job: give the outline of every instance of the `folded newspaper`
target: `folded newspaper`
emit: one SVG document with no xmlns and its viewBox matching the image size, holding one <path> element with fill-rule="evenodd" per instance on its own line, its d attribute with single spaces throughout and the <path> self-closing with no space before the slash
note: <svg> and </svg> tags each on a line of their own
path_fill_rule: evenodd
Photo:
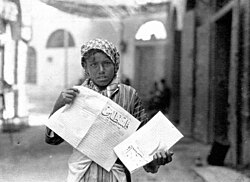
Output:
<svg viewBox="0 0 250 182">
<path fill-rule="evenodd" d="M 51 129 L 71 145 L 108 171 L 111 169 L 117 159 L 117 157 L 114 152 L 114 147 L 133 133 L 134 133 L 139 126 L 140 122 L 120 106 L 108 98 L 92 90 L 82 86 L 78 86 L 79 93 L 72 104 L 64 106 L 53 114 L 44 124 Z"/>
<path fill-rule="evenodd" d="M 126 139 L 115 147 L 114 150 L 119 158 L 131 173 L 132 173 L 141 167 L 153 160 L 153 155 L 159 150 L 163 150 L 165 151 L 170 149 L 174 144 L 180 140 L 183 136 L 173 124 L 159 111 L 150 121 Z"/>
</svg>

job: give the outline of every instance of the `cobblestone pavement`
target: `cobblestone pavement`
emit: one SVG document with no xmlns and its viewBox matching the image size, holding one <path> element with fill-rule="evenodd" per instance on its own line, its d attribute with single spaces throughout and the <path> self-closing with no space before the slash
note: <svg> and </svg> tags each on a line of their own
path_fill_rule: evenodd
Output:
<svg viewBox="0 0 250 182">
<path fill-rule="evenodd" d="M 67 173 L 67 161 L 72 149 L 68 144 L 64 143 L 58 146 L 51 146 L 44 143 L 44 126 L 34 126 L 19 132 L 15 133 L 11 136 L 7 133 L 0 133 L 0 182 L 18 182 L 22 181 L 31 182 L 60 182 L 65 180 Z M 194 156 L 196 150 L 193 146 L 190 148 L 191 141 L 179 142 L 175 147 L 173 161 L 169 164 L 160 168 L 157 174 L 153 174 L 147 173 L 143 170 L 136 171 L 132 176 L 133 182 L 151 182 L 155 181 L 159 182 L 163 181 L 186 182 L 202 182 L 202 180 L 191 168 L 194 164 Z"/>
</svg>

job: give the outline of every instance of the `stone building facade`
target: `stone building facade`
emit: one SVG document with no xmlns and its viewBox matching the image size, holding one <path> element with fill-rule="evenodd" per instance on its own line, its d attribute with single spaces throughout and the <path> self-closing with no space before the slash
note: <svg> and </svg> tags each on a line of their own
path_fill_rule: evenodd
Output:
<svg viewBox="0 0 250 182">
<path fill-rule="evenodd" d="M 0 128 L 4 131 L 10 131 L 19 128 L 14 128 L 14 124 L 22 124 L 27 125 L 27 112 L 26 95 L 24 87 L 24 74 L 23 65 L 26 59 L 27 44 L 28 40 L 21 34 L 23 26 L 22 25 L 22 21 L 20 1 L 18 0 L 8 0 L 6 1 L 0 0 Z"/>
<path fill-rule="evenodd" d="M 250 53 L 250 1 L 246 0 L 205 0 L 199 1 L 191 0 L 187 0 L 186 5 L 186 10 L 183 21 L 183 27 L 181 33 L 181 41 L 180 78 L 179 119 L 176 115 L 172 116 L 177 118 L 186 135 L 191 136 L 203 142 L 208 143 L 219 142 L 221 145 L 230 146 L 226 156 L 226 162 L 235 166 L 247 166 L 250 162 L 250 128 L 249 113 L 250 71 L 249 67 Z"/>
</svg>

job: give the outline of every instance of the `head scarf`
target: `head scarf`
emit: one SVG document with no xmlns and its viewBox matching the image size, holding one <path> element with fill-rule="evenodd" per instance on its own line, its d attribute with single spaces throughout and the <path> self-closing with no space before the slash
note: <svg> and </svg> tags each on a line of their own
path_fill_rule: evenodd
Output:
<svg viewBox="0 0 250 182">
<path fill-rule="evenodd" d="M 89 51 L 93 49 L 101 50 L 103 52 L 107 55 L 114 64 L 116 68 L 116 71 L 118 71 L 120 60 L 120 56 L 118 51 L 116 47 L 110 42 L 106 40 L 97 38 L 92 40 L 91 40 L 82 45 L 81 50 L 81 57 L 82 57 Z M 83 65 L 83 61 L 81 64 Z"/>
<path fill-rule="evenodd" d="M 110 42 L 109 41 L 97 38 L 92 40 L 91 40 L 82 45 L 81 50 L 81 57 L 82 57 L 89 51 L 93 49 L 101 50 L 101 51 L 107 55 L 114 64 L 116 69 L 115 68 L 116 71 L 115 76 L 113 80 L 107 87 L 105 90 L 101 91 L 99 89 L 89 78 L 84 81 L 83 86 L 85 86 L 98 92 L 108 97 L 112 97 L 110 96 L 117 90 L 119 82 L 119 80 L 116 75 L 117 72 L 119 68 L 120 58 L 119 52 L 118 51 L 116 47 Z M 82 60 L 81 64 L 84 65 L 83 62 L 85 60 Z"/>
</svg>

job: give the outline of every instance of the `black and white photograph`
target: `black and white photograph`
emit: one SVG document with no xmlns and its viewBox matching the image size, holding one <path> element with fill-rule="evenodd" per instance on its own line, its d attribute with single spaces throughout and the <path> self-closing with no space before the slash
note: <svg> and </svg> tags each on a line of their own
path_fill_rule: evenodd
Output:
<svg viewBox="0 0 250 182">
<path fill-rule="evenodd" d="M 250 182 L 250 0 L 0 0 L 0 182 Z"/>
</svg>

